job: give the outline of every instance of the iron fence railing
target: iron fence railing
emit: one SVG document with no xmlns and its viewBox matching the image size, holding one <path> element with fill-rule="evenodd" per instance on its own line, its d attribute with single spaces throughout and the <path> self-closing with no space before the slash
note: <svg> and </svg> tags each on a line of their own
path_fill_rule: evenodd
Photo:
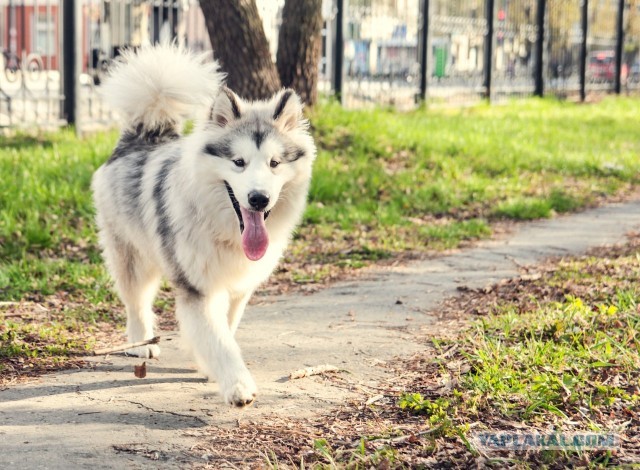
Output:
<svg viewBox="0 0 640 470">
<path fill-rule="evenodd" d="M 320 88 L 323 93 L 336 95 L 347 108 L 389 104 L 404 110 L 422 102 L 458 104 L 487 99 L 495 103 L 506 98 L 550 94 L 584 100 L 593 93 L 624 93 L 640 90 L 640 0 L 324 0 L 322 9 L 324 20 Z M 112 60 L 126 47 L 135 47 L 168 39 L 178 41 L 197 51 L 211 48 L 198 0 L 0 0 L 0 127 L 53 127 L 73 122 L 80 130 L 112 124 L 114 118 L 99 97 L 100 84 Z M 265 25 L 274 58 L 284 0 L 256 0 Z"/>
<path fill-rule="evenodd" d="M 628 0 L 353 0 L 348 8 L 342 5 L 348 0 L 338 0 L 337 6 L 345 11 L 343 19 L 335 22 L 337 48 L 345 50 L 345 64 L 349 63 L 351 55 L 357 57 L 357 67 L 335 67 L 333 80 L 335 91 L 346 106 L 368 103 L 411 106 L 423 101 L 434 103 L 461 103 L 485 98 L 495 102 L 506 98 L 550 94 L 586 99 L 588 94 L 638 91 L 640 81 L 640 0 Z M 392 76 L 385 88 L 379 84 L 380 59 L 386 46 L 395 47 L 395 55 L 387 68 L 395 73 L 382 74 L 383 79 Z M 386 20 L 385 27 L 366 27 L 382 19 Z M 371 36 L 373 30 L 381 39 Z"/>
</svg>

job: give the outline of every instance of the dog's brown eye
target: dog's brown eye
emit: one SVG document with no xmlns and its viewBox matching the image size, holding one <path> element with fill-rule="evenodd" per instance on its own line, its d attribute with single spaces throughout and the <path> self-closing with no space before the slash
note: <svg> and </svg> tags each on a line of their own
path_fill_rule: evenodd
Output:
<svg viewBox="0 0 640 470">
<path fill-rule="evenodd" d="M 242 159 L 235 159 L 237 160 L 233 160 L 233 162 L 236 166 L 241 168 L 245 167 L 245 161 Z"/>
<path fill-rule="evenodd" d="M 271 160 L 270 162 L 270 166 L 271 168 L 275 168 L 281 163 L 275 160 Z"/>
</svg>

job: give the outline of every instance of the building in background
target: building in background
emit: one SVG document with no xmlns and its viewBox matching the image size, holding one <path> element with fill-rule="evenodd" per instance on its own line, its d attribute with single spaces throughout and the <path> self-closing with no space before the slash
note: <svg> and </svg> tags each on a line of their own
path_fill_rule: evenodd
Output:
<svg viewBox="0 0 640 470">
<path fill-rule="evenodd" d="M 45 65 L 51 68 L 58 68 L 59 53 L 58 40 L 60 32 L 58 1 L 38 2 L 31 0 L 0 0 L 0 51 L 2 55 L 1 61 L 3 66 L 17 67 L 22 60 L 22 55 L 37 54 Z"/>
</svg>

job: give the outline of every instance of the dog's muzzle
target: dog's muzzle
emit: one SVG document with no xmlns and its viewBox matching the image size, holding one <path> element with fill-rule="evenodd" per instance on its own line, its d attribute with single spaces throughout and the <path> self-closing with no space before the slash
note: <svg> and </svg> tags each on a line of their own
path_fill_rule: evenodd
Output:
<svg viewBox="0 0 640 470">
<path fill-rule="evenodd" d="M 238 219 L 241 235 L 244 230 L 244 223 L 241 212 L 239 202 L 235 196 L 234 192 L 228 182 L 224 181 L 225 186 L 233 207 Z M 264 214 L 264 219 L 266 220 L 270 214 L 270 211 L 266 211 Z"/>
</svg>

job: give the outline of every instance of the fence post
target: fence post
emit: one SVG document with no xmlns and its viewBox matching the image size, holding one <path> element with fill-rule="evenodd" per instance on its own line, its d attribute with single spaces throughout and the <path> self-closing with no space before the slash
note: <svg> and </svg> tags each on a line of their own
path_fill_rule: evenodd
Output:
<svg viewBox="0 0 640 470">
<path fill-rule="evenodd" d="M 485 39 L 484 56 L 484 81 L 483 85 L 485 90 L 485 98 L 489 100 L 491 99 L 491 87 L 493 56 L 494 19 L 494 0 L 486 0 L 486 9 L 485 13 L 487 24 L 487 35 Z"/>
<path fill-rule="evenodd" d="M 538 33 L 536 41 L 537 43 L 536 47 L 535 70 L 535 83 L 534 96 L 543 97 L 544 93 L 544 81 L 543 77 L 544 73 L 544 66 L 543 62 L 544 54 L 544 50 L 545 28 L 544 30 L 546 7 L 546 0 L 538 0 L 537 5 L 537 31 Z"/>
<path fill-rule="evenodd" d="M 344 0 L 336 0 L 336 4 L 337 10 L 336 15 L 335 38 L 335 46 L 334 63 L 333 72 L 334 70 L 333 82 L 334 94 L 337 99 L 341 104 L 343 101 L 342 93 L 343 89 L 343 73 L 344 51 Z"/>
<path fill-rule="evenodd" d="M 582 33 L 580 53 L 579 64 L 580 95 L 580 99 L 583 103 L 586 98 L 586 73 L 587 51 L 588 21 L 588 0 L 582 0 L 581 7 L 581 27 Z"/>
<path fill-rule="evenodd" d="M 616 94 L 620 94 L 622 86 L 622 61 L 624 38 L 624 27 L 623 29 L 625 0 L 618 0 L 618 8 L 616 22 L 616 38 L 615 61 L 615 75 L 614 90 Z"/>
<path fill-rule="evenodd" d="M 422 0 L 420 3 L 420 19 L 419 58 L 418 58 L 420 65 L 420 90 L 419 101 L 426 102 L 427 98 L 428 73 L 429 25 L 429 12 L 430 4 L 429 0 Z"/>
<path fill-rule="evenodd" d="M 76 124 L 76 89 L 77 76 L 76 63 L 76 0 L 62 0 L 62 7 L 62 91 L 63 95 L 62 118 L 65 119 L 68 125 L 72 125 Z"/>
</svg>

